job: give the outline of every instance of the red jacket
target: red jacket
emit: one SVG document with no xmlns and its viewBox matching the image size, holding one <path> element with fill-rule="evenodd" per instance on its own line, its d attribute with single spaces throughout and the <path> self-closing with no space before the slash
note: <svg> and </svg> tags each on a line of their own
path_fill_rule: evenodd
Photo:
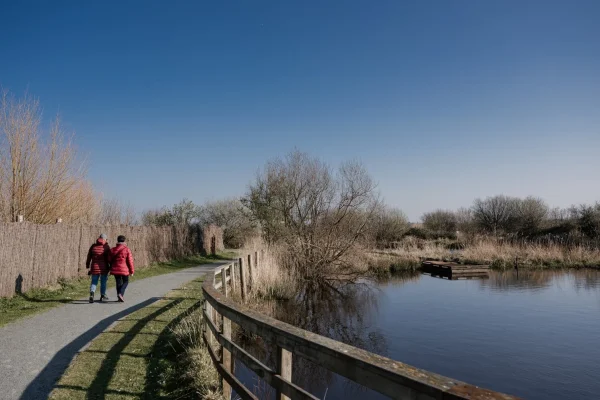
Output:
<svg viewBox="0 0 600 400">
<path fill-rule="evenodd" d="M 101 274 L 107 274 L 109 270 L 109 258 L 110 248 L 104 239 L 99 238 L 90 248 L 88 252 L 86 263 L 86 268 L 90 268 L 90 274 L 94 275 Z"/>
<path fill-rule="evenodd" d="M 134 274 L 134 266 L 133 257 L 131 251 L 126 244 L 119 243 L 110 250 L 110 254 L 109 258 L 111 266 L 110 271 L 112 275 L 121 275 L 126 276 Z"/>
</svg>

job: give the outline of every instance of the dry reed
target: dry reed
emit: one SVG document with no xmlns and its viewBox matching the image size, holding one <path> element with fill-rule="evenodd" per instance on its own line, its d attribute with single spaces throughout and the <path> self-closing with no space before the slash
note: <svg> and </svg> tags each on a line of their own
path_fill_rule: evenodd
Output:
<svg viewBox="0 0 600 400">
<path fill-rule="evenodd" d="M 244 247 L 239 252 L 244 255 L 250 254 L 254 261 L 255 253 L 259 258 L 258 265 L 253 265 L 252 271 L 252 275 L 249 280 L 252 289 L 248 291 L 250 301 L 263 298 L 270 299 L 284 299 L 293 297 L 297 293 L 298 281 L 298 277 L 296 272 L 292 266 L 285 264 L 285 254 L 278 246 L 268 246 L 259 238 L 253 238 L 245 243 Z"/>
<path fill-rule="evenodd" d="M 558 244 L 514 243 L 508 243 L 486 238 L 478 238 L 467 244 L 460 250 L 454 250 L 450 249 L 447 242 L 441 241 L 426 241 L 408 237 L 404 240 L 399 248 L 387 251 L 385 256 L 407 264 L 417 264 L 425 258 L 444 260 L 455 259 L 468 263 L 489 264 L 495 267 L 502 268 L 513 267 L 516 259 L 520 266 L 533 267 L 600 267 L 600 250 L 595 248 L 589 248 L 585 246 L 566 246 Z"/>
</svg>

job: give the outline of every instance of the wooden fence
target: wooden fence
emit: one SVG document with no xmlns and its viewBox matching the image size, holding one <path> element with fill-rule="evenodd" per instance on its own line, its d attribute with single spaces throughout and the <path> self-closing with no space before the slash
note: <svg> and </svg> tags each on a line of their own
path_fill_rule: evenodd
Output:
<svg viewBox="0 0 600 400">
<path fill-rule="evenodd" d="M 215 366 L 221 376 L 223 391 L 226 398 L 230 398 L 233 389 L 243 399 L 257 399 L 256 395 L 236 378 L 233 372 L 234 359 L 238 360 L 276 390 L 278 400 L 289 399 L 319 399 L 292 381 L 292 357 L 301 357 L 361 385 L 395 399 L 428 400 L 439 399 L 502 400 L 517 399 L 512 396 L 487 390 L 410 366 L 301 329 L 256 312 L 232 300 L 231 295 L 238 291 L 244 299 L 251 288 L 248 281 L 252 281 L 253 269 L 260 268 L 258 253 L 231 263 L 217 268 L 207 276 L 202 286 L 205 300 L 203 337 Z M 273 370 L 231 340 L 231 322 L 237 324 L 246 331 L 261 337 L 277 348 L 277 366 Z"/>
<path fill-rule="evenodd" d="M 0 297 L 9 297 L 18 292 L 25 292 L 33 288 L 45 287 L 56 284 L 59 280 L 76 278 L 87 275 L 85 263 L 89 248 L 101 233 L 107 233 L 110 245 L 115 246 L 117 235 L 125 235 L 129 246 L 133 252 L 136 268 L 142 268 L 156 261 L 164 261 L 196 253 L 202 245 L 201 230 L 188 227 L 120 226 L 95 226 L 59 224 L 53 225 L 39 225 L 27 223 L 0 223 Z"/>
</svg>

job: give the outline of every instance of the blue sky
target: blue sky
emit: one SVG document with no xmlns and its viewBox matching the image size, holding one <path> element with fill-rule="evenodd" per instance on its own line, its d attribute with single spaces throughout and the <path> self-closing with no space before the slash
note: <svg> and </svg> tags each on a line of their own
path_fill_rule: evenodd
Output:
<svg viewBox="0 0 600 400">
<path fill-rule="evenodd" d="M 48 118 L 59 112 L 68 129 L 75 132 L 78 148 L 87 155 L 91 180 L 108 196 L 120 198 L 141 210 L 176 203 L 185 196 L 197 202 L 243 194 L 258 169 L 270 158 L 283 155 L 295 147 L 320 157 L 334 165 L 345 159 L 361 159 L 379 184 L 380 192 L 389 204 L 402 208 L 413 221 L 430 209 L 469 206 L 474 198 L 498 194 L 539 196 L 556 206 L 600 200 L 600 23 L 600 1 L 426 1 L 408 1 L 188 1 L 100 2 L 56 1 L 0 3 L 0 85 L 20 95 L 26 90 L 39 97 Z"/>
</svg>

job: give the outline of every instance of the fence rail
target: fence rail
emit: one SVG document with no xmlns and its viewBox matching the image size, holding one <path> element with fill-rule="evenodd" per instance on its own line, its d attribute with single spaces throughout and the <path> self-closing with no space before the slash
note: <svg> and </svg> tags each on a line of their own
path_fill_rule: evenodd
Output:
<svg viewBox="0 0 600 400">
<path fill-rule="evenodd" d="M 234 262 L 217 268 L 203 282 L 204 304 L 204 322 L 203 337 L 213 362 L 221 377 L 224 395 L 229 398 L 233 390 L 243 399 L 258 399 L 255 395 L 236 378 L 233 372 L 234 359 L 238 360 L 276 390 L 278 400 L 289 399 L 319 399 L 292 382 L 292 357 L 301 357 L 359 384 L 394 399 L 408 399 L 429 400 L 433 399 L 512 400 L 516 397 L 481 388 L 419 369 L 304 330 L 251 310 L 247 307 L 234 301 L 231 296 L 235 290 L 240 292 L 243 300 L 250 288 L 246 284 L 252 281 L 252 269 L 260 268 L 258 253 L 254 253 L 254 265 L 249 254 L 247 261 L 241 258 Z M 245 330 L 261 337 L 277 347 L 277 369 L 272 369 L 233 342 L 231 336 L 231 322 L 236 323 Z"/>
</svg>

